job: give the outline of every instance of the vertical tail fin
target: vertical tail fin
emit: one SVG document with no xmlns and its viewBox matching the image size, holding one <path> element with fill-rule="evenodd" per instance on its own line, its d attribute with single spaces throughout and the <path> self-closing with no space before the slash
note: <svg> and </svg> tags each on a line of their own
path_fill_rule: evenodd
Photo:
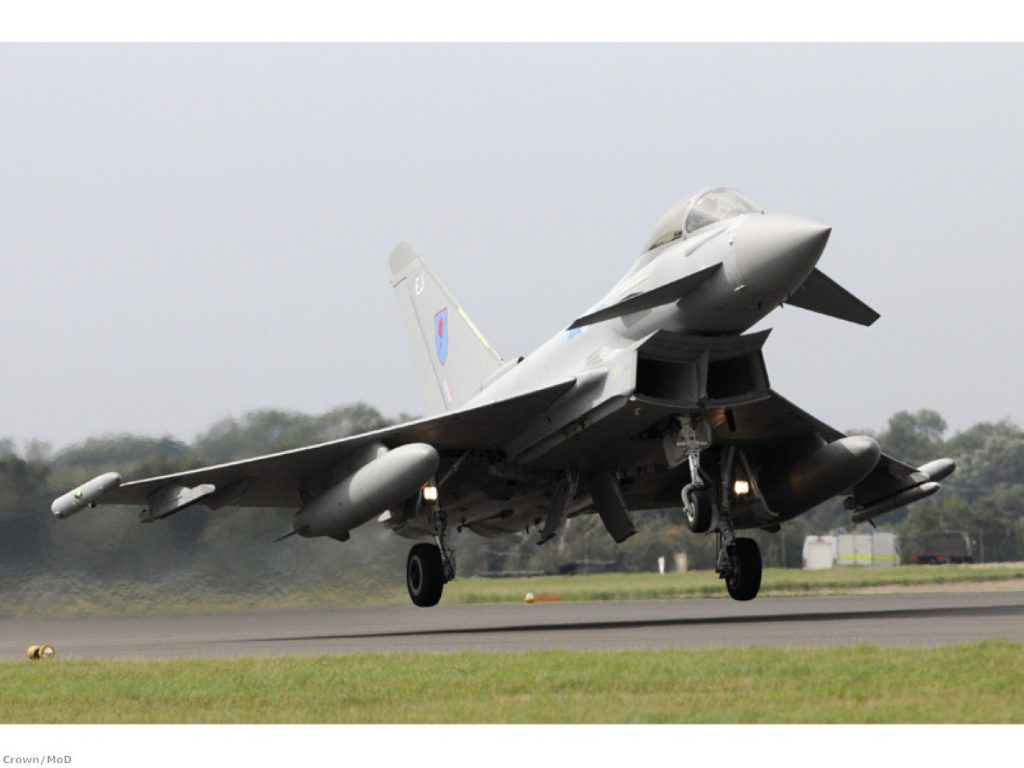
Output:
<svg viewBox="0 0 1024 768">
<path fill-rule="evenodd" d="M 484 381 L 502 366 L 503 360 L 437 278 L 420 255 L 405 241 L 394 249 L 389 259 L 391 278 L 429 413 L 458 408 L 473 396 Z"/>
</svg>

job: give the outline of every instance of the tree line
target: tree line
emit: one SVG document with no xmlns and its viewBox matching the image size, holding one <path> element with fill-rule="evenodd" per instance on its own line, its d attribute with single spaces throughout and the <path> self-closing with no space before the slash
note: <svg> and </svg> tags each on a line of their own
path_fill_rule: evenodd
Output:
<svg viewBox="0 0 1024 768">
<path fill-rule="evenodd" d="M 8 583 L 42 574 L 56 575 L 72 583 L 83 580 L 195 578 L 226 590 L 271 590 L 282 584 L 308 584 L 310 589 L 347 589 L 353 584 L 400 585 L 408 542 L 380 526 L 362 526 L 344 546 L 332 540 L 274 539 L 289 531 L 293 509 L 188 509 L 154 524 L 139 525 L 129 507 L 98 507 L 59 522 L 48 511 L 52 499 L 99 473 L 115 468 L 128 479 L 173 472 L 343 437 L 394 423 L 369 405 L 358 403 L 315 415 L 265 409 L 221 420 L 189 443 L 173 438 L 124 434 L 95 437 L 56 451 L 37 441 L 19 448 L 10 439 L 0 439 L 0 574 Z M 938 495 L 878 519 L 879 527 L 897 532 L 904 553 L 920 547 L 926 534 L 938 530 L 965 531 L 978 542 L 979 554 L 987 561 L 1024 560 L 1024 431 L 1010 420 L 980 423 L 950 436 L 942 415 L 927 409 L 894 414 L 884 429 L 873 434 L 885 451 L 915 466 L 942 455 L 957 459 L 958 469 Z M 534 573 L 576 569 L 653 570 L 660 556 L 672 567 L 675 555 L 685 552 L 690 568 L 712 568 L 715 547 L 709 537 L 690 535 L 677 508 L 635 514 L 639 532 L 622 545 L 613 544 L 595 515 L 571 519 L 553 541 L 537 547 L 537 531 L 487 540 L 466 532 L 457 538 L 460 574 Z M 767 566 L 800 567 L 804 536 L 851 528 L 848 514 L 836 499 L 784 525 L 778 534 L 756 532 Z"/>
</svg>

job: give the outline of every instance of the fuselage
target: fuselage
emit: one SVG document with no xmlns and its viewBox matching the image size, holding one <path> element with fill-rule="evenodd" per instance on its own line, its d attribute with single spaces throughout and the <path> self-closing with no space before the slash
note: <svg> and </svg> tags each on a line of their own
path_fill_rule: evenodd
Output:
<svg viewBox="0 0 1024 768">
<path fill-rule="evenodd" d="M 634 294 L 646 292 L 718 263 L 723 267 L 683 300 L 580 328 L 558 332 L 504 375 L 481 391 L 468 403 L 469 407 L 510 397 L 603 367 L 617 354 L 659 330 L 709 336 L 741 334 L 769 314 L 800 286 L 817 264 L 829 229 L 800 218 L 769 214 L 749 213 L 710 225 L 687 238 L 669 242 L 645 252 L 611 290 L 592 306 L 590 311 L 612 305 Z"/>
</svg>

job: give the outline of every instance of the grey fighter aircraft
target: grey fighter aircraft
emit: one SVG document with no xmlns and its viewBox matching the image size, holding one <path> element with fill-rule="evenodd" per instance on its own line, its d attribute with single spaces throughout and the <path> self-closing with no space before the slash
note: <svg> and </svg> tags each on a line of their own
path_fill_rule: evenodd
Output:
<svg viewBox="0 0 1024 768">
<path fill-rule="evenodd" d="M 567 518 L 596 512 L 614 541 L 623 542 L 635 532 L 633 512 L 675 506 L 693 533 L 716 535 L 717 569 L 733 599 L 752 600 L 760 588 L 762 565 L 756 541 L 736 535 L 742 528 L 777 532 L 782 524 L 834 496 L 843 495 L 854 522 L 862 522 L 935 493 L 956 465 L 946 458 L 915 468 L 883 453 L 871 437 L 843 435 L 772 391 L 761 351 L 769 332 L 744 333 L 783 303 L 870 326 L 879 315 L 816 268 L 831 229 L 803 218 L 768 213 L 733 189 L 716 188 L 679 202 L 667 212 L 627 274 L 597 303 L 526 358 L 502 359 L 417 253 L 404 242 L 390 256 L 391 279 L 432 416 L 369 433 L 256 458 L 128 482 L 115 472 L 103 474 L 54 501 L 51 512 L 64 519 L 94 504 L 140 505 L 142 522 L 157 521 L 193 505 L 297 508 L 289 535 L 347 540 L 352 529 L 374 520 L 417 542 L 408 554 L 406 574 L 409 594 L 417 606 L 435 606 L 456 569 L 452 527 L 487 536 L 535 530 L 540 544 L 554 537 Z"/>
</svg>

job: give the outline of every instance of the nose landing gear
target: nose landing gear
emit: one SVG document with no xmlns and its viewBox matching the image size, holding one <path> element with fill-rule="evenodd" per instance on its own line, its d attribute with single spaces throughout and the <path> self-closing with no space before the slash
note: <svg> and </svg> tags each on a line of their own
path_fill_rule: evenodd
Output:
<svg viewBox="0 0 1024 768">
<path fill-rule="evenodd" d="M 714 513 L 714 507 L 710 492 L 706 487 L 700 464 L 701 452 L 711 445 L 711 432 L 706 422 L 701 418 L 679 421 L 677 436 L 674 441 L 674 446 L 688 460 L 691 482 L 682 488 L 681 496 L 688 528 L 695 533 L 706 533 L 712 528 Z"/>
<path fill-rule="evenodd" d="M 712 527 L 714 508 L 710 493 L 705 489 L 690 484 L 683 488 L 682 497 L 686 522 L 687 526 L 691 532 L 700 534 L 707 533 Z"/>
</svg>

